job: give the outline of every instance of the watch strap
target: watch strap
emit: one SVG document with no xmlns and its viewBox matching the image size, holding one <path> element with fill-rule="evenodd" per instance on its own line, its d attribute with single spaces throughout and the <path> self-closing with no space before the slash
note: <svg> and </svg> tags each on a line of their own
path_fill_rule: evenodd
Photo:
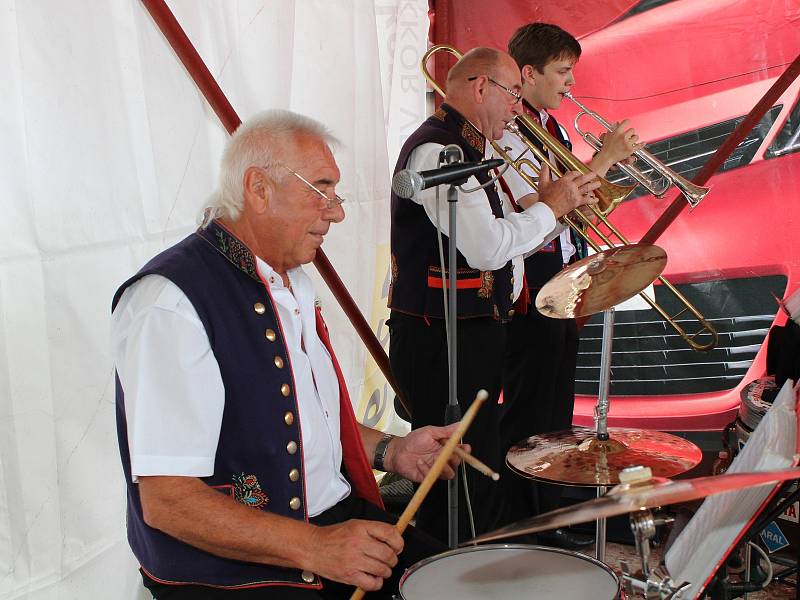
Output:
<svg viewBox="0 0 800 600">
<path fill-rule="evenodd" d="M 376 445 L 372 463 L 372 467 L 377 470 L 386 472 L 387 470 L 384 464 L 385 457 L 389 444 L 396 436 L 386 433 Z"/>
</svg>

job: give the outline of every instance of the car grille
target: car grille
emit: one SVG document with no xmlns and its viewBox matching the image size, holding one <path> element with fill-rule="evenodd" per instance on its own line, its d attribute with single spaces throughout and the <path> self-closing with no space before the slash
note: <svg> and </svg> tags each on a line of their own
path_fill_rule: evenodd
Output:
<svg viewBox="0 0 800 600">
<path fill-rule="evenodd" d="M 782 297 L 786 286 L 786 276 L 777 275 L 760 277 L 722 280 L 676 286 L 713 325 L 719 334 L 718 345 L 712 350 L 704 353 L 691 350 L 683 339 L 652 310 L 615 311 L 610 394 L 617 396 L 649 396 L 699 393 L 732 389 L 738 384 L 749 368 L 768 332 L 778 308 L 773 296 Z M 582 395 L 598 394 L 600 357 L 603 321 L 602 314 L 595 314 L 581 330 L 576 379 L 576 393 Z M 656 299 L 670 315 L 681 310 L 675 298 L 661 286 L 655 286 Z M 680 319 L 679 323 L 688 331 L 696 330 L 695 322 Z"/>
</svg>

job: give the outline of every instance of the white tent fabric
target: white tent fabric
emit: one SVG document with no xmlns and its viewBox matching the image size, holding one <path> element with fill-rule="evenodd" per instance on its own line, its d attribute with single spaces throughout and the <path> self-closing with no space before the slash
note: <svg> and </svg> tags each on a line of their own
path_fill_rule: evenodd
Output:
<svg viewBox="0 0 800 600">
<path fill-rule="evenodd" d="M 194 229 L 199 208 L 215 184 L 218 159 L 226 134 L 141 4 L 127 1 L 0 0 L 0 196 L 3 208 L 0 233 L 0 598 L 144 598 L 124 535 L 124 484 L 116 445 L 113 374 L 108 341 L 108 319 L 112 292 L 150 257 Z M 348 200 L 346 221 L 333 228 L 323 247 L 365 315 L 380 316 L 386 305 L 374 291 L 381 288 L 388 236 L 389 173 L 402 140 L 424 117 L 424 84 L 417 67 L 427 36 L 427 0 L 174 0 L 168 3 L 242 119 L 267 107 L 289 108 L 324 121 L 343 143 L 336 154 L 344 179 L 337 191 Z M 355 402 L 362 394 L 365 350 L 325 286 L 317 279 L 321 302 Z"/>
</svg>

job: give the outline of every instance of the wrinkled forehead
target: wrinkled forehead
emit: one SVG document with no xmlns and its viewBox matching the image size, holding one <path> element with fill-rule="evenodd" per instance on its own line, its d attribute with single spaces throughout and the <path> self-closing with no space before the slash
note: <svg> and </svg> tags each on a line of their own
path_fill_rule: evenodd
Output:
<svg viewBox="0 0 800 600">
<path fill-rule="evenodd" d="M 330 185 L 338 183 L 341 175 L 331 149 L 325 141 L 319 137 L 303 133 L 295 135 L 293 148 L 286 162 L 291 161 L 290 167 L 300 173 L 310 181 Z"/>
</svg>

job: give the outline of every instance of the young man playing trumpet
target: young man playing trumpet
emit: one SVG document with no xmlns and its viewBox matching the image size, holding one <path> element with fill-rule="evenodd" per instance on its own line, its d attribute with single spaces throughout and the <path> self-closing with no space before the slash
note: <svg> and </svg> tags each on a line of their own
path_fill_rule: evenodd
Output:
<svg viewBox="0 0 800 600">
<path fill-rule="evenodd" d="M 501 427 L 506 448 L 530 436 L 569 428 L 572 423 L 578 336 L 575 320 L 552 319 L 539 313 L 532 302 L 541 287 L 569 263 L 582 256 L 583 241 L 570 230 L 562 228 L 551 241 L 525 259 L 525 277 L 528 293 L 522 295 L 509 328 L 503 383 L 505 410 Z M 575 83 L 573 69 L 581 54 L 580 44 L 572 35 L 555 25 L 543 23 L 530 23 L 518 29 L 509 41 L 509 53 L 520 67 L 522 79 L 523 110 L 540 123 L 569 150 L 571 145 L 564 131 L 548 111 L 558 109 L 565 95 Z M 588 166 L 601 177 L 616 163 L 626 159 L 641 146 L 635 132 L 625 120 L 603 137 L 603 145 Z M 517 515 L 520 519 L 558 508 L 561 486 L 533 483 L 517 477 Z M 564 530 L 557 530 L 540 541 L 572 549 L 592 543 L 591 539 L 574 535 Z M 515 170 L 504 173 L 505 189 L 514 199 L 521 198 L 533 190 Z M 526 147 L 514 136 L 506 134 L 499 145 L 512 147 L 512 156 L 519 156 Z"/>
</svg>

